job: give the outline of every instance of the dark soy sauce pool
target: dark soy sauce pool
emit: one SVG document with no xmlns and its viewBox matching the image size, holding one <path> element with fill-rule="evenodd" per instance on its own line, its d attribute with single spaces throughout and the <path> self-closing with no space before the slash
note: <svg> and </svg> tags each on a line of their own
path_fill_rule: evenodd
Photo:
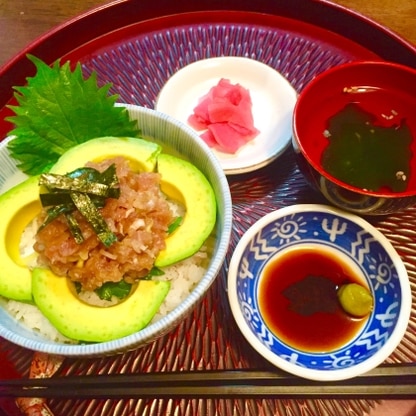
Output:
<svg viewBox="0 0 416 416">
<path fill-rule="evenodd" d="M 337 289 L 341 284 L 352 283 L 365 284 L 365 278 L 361 274 L 359 268 L 350 264 L 340 255 L 329 249 L 322 249 L 322 246 L 306 245 L 302 247 L 291 248 L 280 254 L 265 267 L 260 278 L 258 293 L 259 306 L 261 314 L 270 330 L 285 343 L 297 349 L 308 352 L 329 352 L 335 350 L 344 345 L 358 333 L 369 317 L 353 318 L 342 310 L 337 298 Z"/>
</svg>

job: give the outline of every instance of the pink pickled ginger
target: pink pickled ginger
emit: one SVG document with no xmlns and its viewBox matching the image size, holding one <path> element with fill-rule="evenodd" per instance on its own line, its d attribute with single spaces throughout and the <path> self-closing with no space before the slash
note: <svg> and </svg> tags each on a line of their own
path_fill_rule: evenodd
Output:
<svg viewBox="0 0 416 416">
<path fill-rule="evenodd" d="M 255 127 L 252 112 L 252 103 L 249 91 L 239 84 L 233 84 L 227 79 L 221 79 L 216 86 L 212 87 L 207 94 L 200 98 L 198 104 L 194 109 L 192 114 L 188 117 L 188 122 L 191 127 L 198 131 L 204 130 L 200 137 L 211 147 L 225 153 L 235 153 L 244 145 L 253 139 L 260 133 Z"/>
</svg>

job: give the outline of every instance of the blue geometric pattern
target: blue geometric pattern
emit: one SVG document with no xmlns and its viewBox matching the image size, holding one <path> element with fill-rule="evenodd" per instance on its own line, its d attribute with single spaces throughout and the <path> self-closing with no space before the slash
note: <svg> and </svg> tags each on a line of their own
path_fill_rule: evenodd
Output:
<svg viewBox="0 0 416 416">
<path fill-rule="evenodd" d="M 254 235 L 242 254 L 238 267 L 237 286 L 237 295 L 241 311 L 248 326 L 264 346 L 283 359 L 304 367 L 316 370 L 336 370 L 349 367 L 365 360 L 383 346 L 393 330 L 398 318 L 401 302 L 401 290 L 397 271 L 387 251 L 373 235 L 351 220 L 326 212 L 301 212 L 285 216 L 269 223 Z M 293 348 L 280 341 L 266 326 L 260 314 L 258 302 L 258 291 L 259 277 L 268 261 L 283 250 L 298 244 L 316 244 L 337 250 L 352 261 L 363 273 L 375 299 L 374 309 L 368 321 L 354 339 L 338 350 L 331 353 L 308 353 Z"/>
</svg>

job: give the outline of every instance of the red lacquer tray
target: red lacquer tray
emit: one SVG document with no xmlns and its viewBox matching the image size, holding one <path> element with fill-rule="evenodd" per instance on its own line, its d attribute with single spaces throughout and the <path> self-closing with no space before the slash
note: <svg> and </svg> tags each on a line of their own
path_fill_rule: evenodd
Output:
<svg viewBox="0 0 416 416">
<path fill-rule="evenodd" d="M 115 1 L 56 28 L 30 45 L 0 70 L 0 136 L 5 137 L 11 126 L 2 119 L 9 114 L 6 105 L 12 98 L 12 86 L 24 84 L 26 76 L 33 76 L 34 67 L 24 55 L 30 53 L 51 64 L 57 58 L 81 62 L 86 75 L 97 70 L 99 82 L 113 82 L 112 92 L 120 95 L 120 102 L 152 107 L 162 86 L 175 71 L 189 63 L 208 57 L 230 55 L 251 57 L 274 67 L 287 77 L 298 92 L 317 74 L 330 67 L 348 61 L 363 59 L 387 59 L 416 67 L 416 48 L 386 29 L 359 15 L 325 1 L 285 0 L 266 1 L 200 0 L 194 4 L 186 0 L 168 0 Z M 268 367 L 268 363 L 253 351 L 237 330 L 227 303 L 225 282 L 228 263 L 238 239 L 251 224 L 266 213 L 284 206 L 297 203 L 326 203 L 310 189 L 297 169 L 291 148 L 268 167 L 246 175 L 234 176 L 229 179 L 234 205 L 234 221 L 232 241 L 224 266 L 216 282 L 202 303 L 191 316 L 171 333 L 144 348 L 121 355 L 96 359 L 66 359 L 60 374 L 119 373 L 175 370 L 251 368 Z M 375 401 L 353 401 L 317 400 L 313 401 L 253 400 L 167 400 L 79 401 L 75 399 L 70 401 L 49 401 L 55 415 L 194 415 L 338 415 L 363 416 L 369 414 L 380 405 Z M 369 220 L 388 237 L 402 257 L 408 269 L 413 291 L 416 289 L 416 217 L 416 207 L 399 214 Z M 3 363 L 12 363 L 19 374 L 27 376 L 32 352 L 0 339 L 0 353 Z M 408 330 L 401 344 L 390 358 L 390 362 L 416 362 L 416 313 L 413 312 Z"/>
</svg>

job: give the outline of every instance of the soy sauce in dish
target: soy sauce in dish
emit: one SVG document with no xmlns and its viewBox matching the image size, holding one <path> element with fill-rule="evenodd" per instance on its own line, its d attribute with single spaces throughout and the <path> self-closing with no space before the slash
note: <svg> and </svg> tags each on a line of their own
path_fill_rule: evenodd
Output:
<svg viewBox="0 0 416 416">
<path fill-rule="evenodd" d="M 283 342 L 297 349 L 307 352 L 328 352 L 333 351 L 342 346 L 355 337 L 369 317 L 356 318 L 349 315 L 341 308 L 337 296 L 337 290 L 342 284 L 355 283 L 364 284 L 365 280 L 358 267 L 353 266 L 340 255 L 329 249 L 324 249 L 320 246 L 306 245 L 289 249 L 273 259 L 264 269 L 260 278 L 258 295 L 260 313 L 271 331 Z"/>
</svg>

